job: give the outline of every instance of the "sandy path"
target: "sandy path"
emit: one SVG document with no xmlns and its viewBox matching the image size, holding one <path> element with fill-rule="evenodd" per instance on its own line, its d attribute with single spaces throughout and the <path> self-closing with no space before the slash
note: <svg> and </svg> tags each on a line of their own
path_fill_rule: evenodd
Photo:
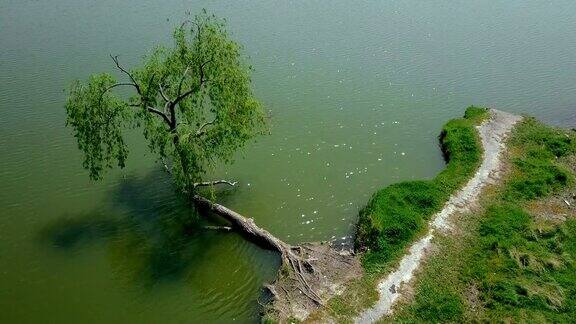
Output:
<svg viewBox="0 0 576 324">
<path fill-rule="evenodd" d="M 378 284 L 379 299 L 375 306 L 363 312 L 354 322 L 359 323 L 372 323 L 383 316 L 391 313 L 394 304 L 402 294 L 402 285 L 408 283 L 413 277 L 415 272 L 423 260 L 426 250 L 430 248 L 432 239 L 436 231 L 450 229 L 449 219 L 452 214 L 465 212 L 475 205 L 484 187 L 500 178 L 500 172 L 501 154 L 505 146 L 505 140 L 515 124 L 522 119 L 522 117 L 496 110 L 490 110 L 490 118 L 477 127 L 484 150 L 483 159 L 480 167 L 475 174 L 464 187 L 452 196 L 441 211 L 433 215 L 427 235 L 416 242 L 410 247 L 409 252 L 402 258 L 398 267 Z"/>
</svg>

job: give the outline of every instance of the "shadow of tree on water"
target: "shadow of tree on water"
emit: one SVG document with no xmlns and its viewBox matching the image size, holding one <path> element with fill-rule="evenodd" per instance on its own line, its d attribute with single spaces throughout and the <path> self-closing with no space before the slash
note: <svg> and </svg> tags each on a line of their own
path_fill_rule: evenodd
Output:
<svg viewBox="0 0 576 324">
<path fill-rule="evenodd" d="M 207 223 L 203 218 L 199 218 L 194 208 L 181 197 L 176 194 L 169 177 L 161 170 L 154 170 L 144 177 L 131 176 L 121 182 L 111 193 L 102 205 L 107 207 L 71 217 L 67 216 L 47 225 L 40 233 L 41 240 L 54 248 L 65 252 L 78 251 L 98 243 L 108 245 L 113 265 L 123 276 L 136 281 L 146 287 L 151 287 L 159 282 L 182 279 L 190 270 L 195 259 L 202 259 L 209 245 L 218 241 L 219 235 L 230 235 L 222 232 L 200 230 Z"/>
</svg>

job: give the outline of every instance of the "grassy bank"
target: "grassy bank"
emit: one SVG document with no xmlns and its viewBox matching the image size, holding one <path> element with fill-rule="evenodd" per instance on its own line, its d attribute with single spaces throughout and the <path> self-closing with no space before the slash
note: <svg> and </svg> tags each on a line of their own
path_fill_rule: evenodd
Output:
<svg viewBox="0 0 576 324">
<path fill-rule="evenodd" d="M 508 145 L 508 178 L 500 185 L 491 189 L 482 202 L 482 210 L 471 215 L 462 215 L 458 221 L 460 230 L 452 236 L 440 236 L 436 242 L 439 248 L 423 268 L 414 287 L 414 293 L 400 305 L 394 317 L 383 320 L 399 322 L 461 322 L 465 321 L 546 322 L 570 322 L 576 318 L 576 212 L 574 208 L 574 179 L 576 167 L 576 132 L 559 130 L 548 127 L 528 117 L 515 130 Z"/>
<path fill-rule="evenodd" d="M 431 216 L 442 208 L 452 193 L 464 185 L 475 172 L 481 162 L 482 148 L 479 137 L 474 127 L 482 122 L 489 115 L 486 109 L 472 106 L 467 108 L 463 118 L 454 119 L 445 124 L 440 133 L 440 145 L 447 162 L 446 168 L 433 179 L 420 181 L 410 181 L 394 184 L 375 193 L 364 209 L 360 212 L 356 242 L 356 249 L 362 251 L 362 264 L 365 271 L 364 275 L 351 283 L 343 294 L 332 299 L 326 308 L 310 317 L 311 321 L 329 316 L 339 322 L 349 322 L 362 310 L 373 304 L 377 300 L 376 283 L 391 266 L 398 262 L 410 244 L 426 231 Z"/>
<path fill-rule="evenodd" d="M 452 193 L 463 185 L 474 173 L 481 163 L 482 153 L 482 146 L 474 126 L 479 124 L 487 114 L 486 108 L 469 107 L 465 113 L 464 118 L 454 119 L 448 122 L 443 128 L 440 135 L 440 144 L 447 162 L 447 167 L 432 180 L 410 181 L 394 184 L 379 191 L 373 196 L 365 208 L 360 212 L 356 242 L 357 250 L 365 251 L 363 258 L 363 265 L 368 272 L 378 271 L 402 254 L 407 246 L 415 240 L 416 236 L 427 228 L 427 223 L 432 215 L 441 209 Z"/>
</svg>

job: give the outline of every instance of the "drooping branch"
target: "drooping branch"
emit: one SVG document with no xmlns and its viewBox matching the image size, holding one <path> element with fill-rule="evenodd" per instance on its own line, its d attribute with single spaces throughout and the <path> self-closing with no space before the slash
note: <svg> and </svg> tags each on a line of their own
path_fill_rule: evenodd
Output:
<svg viewBox="0 0 576 324">
<path fill-rule="evenodd" d="M 194 183 L 194 187 L 211 186 L 215 185 L 224 184 L 234 187 L 237 183 L 236 181 L 232 182 L 231 182 L 227 180 L 217 180 L 215 181 L 209 181 Z"/>
</svg>

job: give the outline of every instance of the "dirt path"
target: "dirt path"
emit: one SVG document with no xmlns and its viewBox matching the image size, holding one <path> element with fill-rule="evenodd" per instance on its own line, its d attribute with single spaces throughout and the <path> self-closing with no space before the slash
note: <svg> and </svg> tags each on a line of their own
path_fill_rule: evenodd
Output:
<svg viewBox="0 0 576 324">
<path fill-rule="evenodd" d="M 437 231 L 448 231 L 452 226 L 449 221 L 451 215 L 468 211 L 476 204 L 483 188 L 487 185 L 496 182 L 500 177 L 501 154 L 505 146 L 507 136 L 514 126 L 522 117 L 496 110 L 490 110 L 490 118 L 477 127 L 484 150 L 483 159 L 480 167 L 472 178 L 461 190 L 453 194 L 442 210 L 433 216 L 427 235 L 416 242 L 410 247 L 409 252 L 401 260 L 399 266 L 382 281 L 378 285 L 379 299 L 375 306 L 363 312 L 354 322 L 359 323 L 373 323 L 383 316 L 390 314 L 394 304 L 402 294 L 402 285 L 408 283 L 413 277 L 416 270 L 422 262 L 426 251 L 430 248 L 432 239 Z"/>
</svg>

